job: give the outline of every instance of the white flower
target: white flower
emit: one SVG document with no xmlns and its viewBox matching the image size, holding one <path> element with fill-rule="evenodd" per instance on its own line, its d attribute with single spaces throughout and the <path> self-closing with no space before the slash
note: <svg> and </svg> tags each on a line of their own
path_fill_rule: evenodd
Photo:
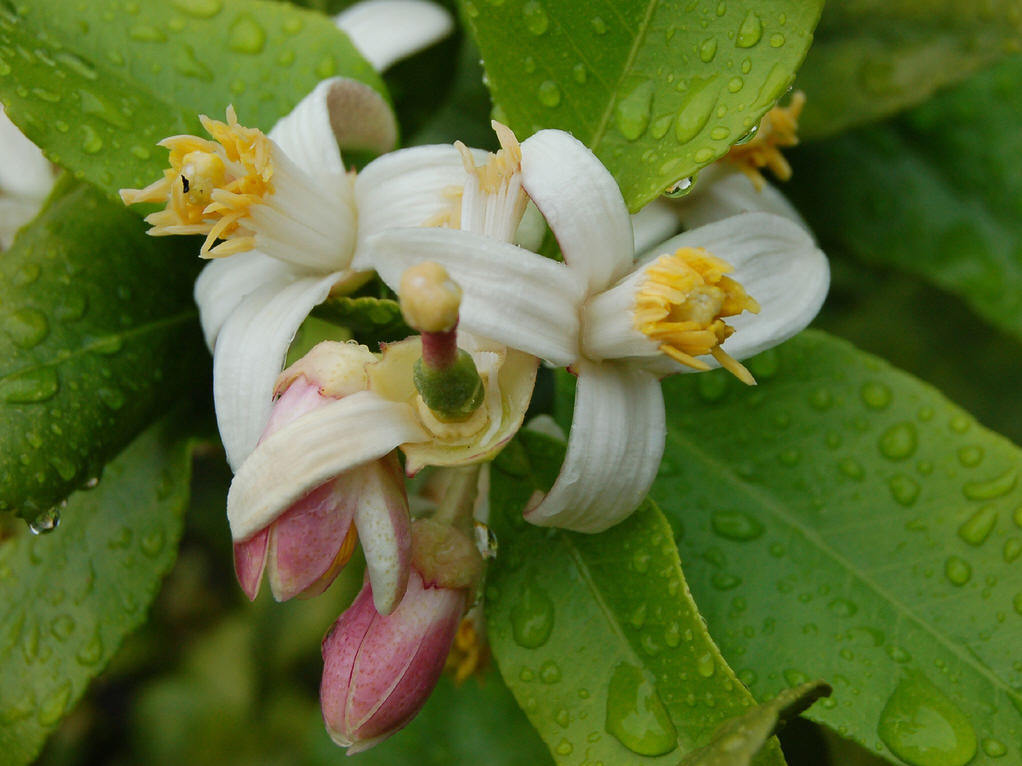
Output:
<svg viewBox="0 0 1022 766">
<path fill-rule="evenodd" d="M 346 33 L 364 58 L 379 71 L 383 71 L 398 61 L 446 37 L 453 29 L 453 21 L 449 13 L 439 5 L 423 0 L 366 0 L 348 7 L 334 18 L 335 24 Z"/>
<path fill-rule="evenodd" d="M 586 147 L 564 132 L 546 130 L 522 143 L 522 184 L 557 236 L 566 263 L 559 263 L 514 246 L 462 231 L 418 229 L 383 232 L 370 242 L 379 274 L 393 286 L 407 267 L 418 260 L 438 261 L 464 289 L 461 327 L 569 368 L 578 375 L 574 417 L 564 464 L 551 491 L 525 514 L 531 522 L 596 533 L 622 520 L 642 501 L 657 471 L 664 446 L 666 416 L 658 378 L 666 373 L 723 365 L 747 381 L 748 373 L 733 359 L 748 357 L 797 333 L 814 317 L 825 295 L 829 279 L 828 264 L 805 230 L 782 218 L 761 213 L 744 214 L 679 235 L 655 249 L 659 257 L 635 266 L 631 225 L 623 199 L 612 177 Z M 744 307 L 760 314 L 736 316 Z M 728 263 L 735 268 L 731 277 L 725 275 Z M 756 300 L 749 300 L 739 281 Z M 695 358 L 710 353 L 710 361 Z"/>
<path fill-rule="evenodd" d="M 229 108 L 227 123 L 201 118 L 213 141 L 190 136 L 176 136 L 160 142 L 170 149 L 170 167 L 159 181 L 142 190 L 122 190 L 124 202 L 167 202 L 167 208 L 147 217 L 153 235 L 206 234 L 201 256 L 217 259 L 205 268 L 196 283 L 195 295 L 206 340 L 214 355 L 214 397 L 220 433 L 232 468 L 237 469 L 255 445 L 270 415 L 273 387 L 294 334 L 311 310 L 333 291 L 348 291 L 371 276 L 363 242 L 367 236 L 390 226 L 417 226 L 446 210 L 450 202 L 443 192 L 466 179 L 461 156 L 453 147 L 423 147 L 391 153 L 373 161 L 358 175 L 346 171 L 338 145 L 385 152 L 396 140 L 394 116 L 386 102 L 370 87 L 344 77 L 323 81 L 266 135 L 241 125 Z M 372 35 L 356 44 L 377 63 L 386 64 L 410 49 L 394 45 L 395 40 L 417 45 L 434 40 L 446 14 L 428 3 L 377 1 L 358 11 L 351 8 L 339 22 L 353 33 L 380 24 L 366 24 L 372 8 L 397 25 L 397 36 L 388 41 Z"/>
<path fill-rule="evenodd" d="M 34 217 L 52 188 L 56 176 L 52 165 L 43 155 L 41 150 L 27 138 L 20 131 L 10 120 L 0 105 L 0 250 L 9 248 L 18 229 Z"/>
</svg>

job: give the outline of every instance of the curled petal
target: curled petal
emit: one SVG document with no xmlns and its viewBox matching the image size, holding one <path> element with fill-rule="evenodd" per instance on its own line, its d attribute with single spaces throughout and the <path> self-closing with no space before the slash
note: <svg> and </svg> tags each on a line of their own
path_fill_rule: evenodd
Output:
<svg viewBox="0 0 1022 766">
<path fill-rule="evenodd" d="M 300 169 L 318 179 L 333 177 L 337 193 L 348 199 L 351 194 L 350 185 L 346 185 L 346 174 L 340 148 L 386 152 L 395 145 L 397 137 L 397 125 L 392 109 L 378 92 L 367 84 L 346 77 L 336 77 L 322 81 L 285 116 L 277 123 L 268 135 Z"/>
<path fill-rule="evenodd" d="M 212 351 L 221 328 L 229 316 L 247 295 L 267 284 L 277 284 L 283 287 L 293 279 L 291 266 L 257 251 L 250 251 L 227 258 L 211 260 L 206 264 L 195 283 L 194 298 L 199 310 L 201 324 L 208 348 Z"/>
<path fill-rule="evenodd" d="M 559 365 L 568 365 L 577 358 L 579 325 L 578 307 L 582 299 L 582 285 L 575 274 L 563 265 L 512 245 L 468 232 L 442 229 L 400 229 L 381 233 L 371 240 L 372 253 L 381 277 L 396 289 L 404 270 L 418 261 L 427 260 L 441 264 L 464 291 L 459 327 L 469 332 L 546 359 Z"/>
<path fill-rule="evenodd" d="M 288 423 L 261 441 L 237 471 L 228 494 L 227 512 L 234 540 L 243 540 L 265 527 L 312 489 L 345 472 L 364 465 L 385 455 L 402 443 L 427 439 L 408 404 L 387 401 L 368 391 L 353 394 L 320 407 Z"/>
<path fill-rule="evenodd" d="M 362 468 L 362 485 L 355 513 L 355 519 L 366 560 L 366 566 L 376 610 L 383 615 L 390 614 L 397 606 L 405 592 L 410 568 L 411 524 L 403 474 L 395 452 Z"/>
<path fill-rule="evenodd" d="M 365 59 L 378 71 L 384 71 L 396 62 L 432 45 L 450 34 L 453 28 L 453 21 L 449 13 L 437 4 L 423 0 L 366 0 L 349 7 L 333 18 L 335 24 L 348 35 Z"/>
<path fill-rule="evenodd" d="M 643 500 L 657 472 L 664 447 L 666 431 L 663 399 L 658 380 L 651 374 L 628 365 L 611 363 L 593 364 L 582 360 L 579 364 L 574 413 L 565 458 L 553 487 L 539 503 L 526 511 L 525 518 L 534 524 L 590 533 L 603 531 L 629 516 Z"/>
<path fill-rule="evenodd" d="M 325 276 L 300 278 L 282 287 L 276 283 L 267 284 L 246 297 L 231 314 L 222 327 L 214 351 L 214 400 L 221 437 L 232 469 L 237 470 L 256 444 L 269 418 L 272 407 L 274 386 L 283 364 L 287 350 L 298 328 L 314 306 L 324 300 L 344 272 L 336 272 Z"/>
<path fill-rule="evenodd" d="M 565 261 L 590 290 L 601 290 L 616 281 L 631 267 L 634 253 L 632 228 L 627 209 L 615 180 L 590 150 L 569 134 L 558 130 L 542 130 L 522 143 L 522 184 L 548 222 L 560 245 Z"/>
</svg>

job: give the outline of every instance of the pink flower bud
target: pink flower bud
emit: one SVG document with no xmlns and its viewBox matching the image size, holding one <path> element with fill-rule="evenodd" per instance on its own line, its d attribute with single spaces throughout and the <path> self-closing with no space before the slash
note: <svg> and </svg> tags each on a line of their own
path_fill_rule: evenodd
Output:
<svg viewBox="0 0 1022 766">
<path fill-rule="evenodd" d="M 466 590 L 425 586 L 419 572 L 412 570 L 403 600 L 391 614 L 382 616 L 374 608 L 371 586 L 368 582 L 351 606 L 342 614 L 322 643 L 324 667 L 320 694 L 323 715 L 330 737 L 351 754 L 373 747 L 408 724 L 424 704 L 439 678 L 455 637 L 466 602 Z"/>
<path fill-rule="evenodd" d="M 372 588 L 368 582 L 352 605 L 342 614 L 322 643 L 324 667 L 321 689 L 321 706 L 328 731 L 335 743 L 348 748 L 348 755 L 367 749 L 404 727 L 422 707 L 440 676 L 456 635 L 468 596 L 481 575 L 481 558 L 465 534 L 443 523 L 426 518 L 412 524 L 412 570 L 404 598 L 392 613 L 383 617 L 373 605 Z"/>
</svg>

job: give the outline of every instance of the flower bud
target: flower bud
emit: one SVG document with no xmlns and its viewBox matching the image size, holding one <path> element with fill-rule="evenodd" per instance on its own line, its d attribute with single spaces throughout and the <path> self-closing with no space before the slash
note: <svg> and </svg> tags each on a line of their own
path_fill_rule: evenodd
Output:
<svg viewBox="0 0 1022 766">
<path fill-rule="evenodd" d="M 374 746 L 405 726 L 421 709 L 438 680 L 455 637 L 465 605 L 465 590 L 426 586 L 418 572 L 412 570 L 404 598 L 390 615 L 380 615 L 374 607 L 371 585 L 367 582 L 354 602 L 340 617 L 321 644 L 324 666 L 320 695 L 324 720 L 332 740 L 353 754 Z"/>
<path fill-rule="evenodd" d="M 342 614 L 322 643 L 324 667 L 321 689 L 321 702 L 325 724 L 332 739 L 352 754 L 370 748 L 405 726 L 421 709 L 438 680 L 455 639 L 468 596 L 478 581 L 482 562 L 473 545 L 463 533 L 443 523 L 427 519 L 412 523 L 412 570 L 404 597 L 392 614 L 381 616 L 373 605 L 372 586 L 368 581 L 352 605 Z"/>
</svg>

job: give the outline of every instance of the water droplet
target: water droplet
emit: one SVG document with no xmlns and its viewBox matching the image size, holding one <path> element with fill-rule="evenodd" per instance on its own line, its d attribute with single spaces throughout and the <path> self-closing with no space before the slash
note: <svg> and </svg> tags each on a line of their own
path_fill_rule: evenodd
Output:
<svg viewBox="0 0 1022 766">
<path fill-rule="evenodd" d="M 540 647 L 548 640 L 554 624 L 554 606 L 546 592 L 536 584 L 530 583 L 522 590 L 516 603 L 512 606 L 510 615 L 514 640 L 522 647 L 532 649 Z"/>
<path fill-rule="evenodd" d="M 95 80 L 98 76 L 97 72 L 91 64 L 73 53 L 66 51 L 60 51 L 54 54 L 54 59 L 87 80 Z"/>
<path fill-rule="evenodd" d="M 945 563 L 945 575 L 952 584 L 959 587 L 968 583 L 972 575 L 972 567 L 966 560 L 958 556 L 949 556 Z"/>
<path fill-rule="evenodd" d="M 55 506 L 36 515 L 28 524 L 30 531 L 35 535 L 45 534 L 54 531 L 60 524 L 61 520 L 60 507 Z"/>
<path fill-rule="evenodd" d="M 696 668 L 699 675 L 704 678 L 709 678 L 713 676 L 715 672 L 715 664 L 713 656 L 708 652 L 698 656 L 696 663 Z"/>
<path fill-rule="evenodd" d="M 878 723 L 878 735 L 893 753 L 913 766 L 963 766 L 973 758 L 977 749 L 976 735 L 970 722 L 954 703 L 921 674 L 905 675 L 885 704 Z"/>
<path fill-rule="evenodd" d="M 547 30 L 549 26 L 549 19 L 546 11 L 542 4 L 536 0 L 529 0 L 522 6 L 522 13 L 525 21 L 526 27 L 531 34 L 538 36 L 544 34 Z"/>
<path fill-rule="evenodd" d="M 738 31 L 736 39 L 736 45 L 741 48 L 748 48 L 757 44 L 762 36 L 763 28 L 762 22 L 759 16 L 753 11 L 749 11 L 742 23 Z"/>
<path fill-rule="evenodd" d="M 163 531 L 158 528 L 142 536 L 140 542 L 140 546 L 142 550 L 147 556 L 154 557 L 158 555 L 162 550 L 164 546 L 164 536 Z"/>
<path fill-rule="evenodd" d="M 960 463 L 966 467 L 973 467 L 979 464 L 982 460 L 984 455 L 984 451 L 982 447 L 978 445 L 969 445 L 958 449 L 957 454 Z"/>
<path fill-rule="evenodd" d="M 911 660 L 911 656 L 907 651 L 896 645 L 889 645 L 884 649 L 892 661 L 901 664 L 905 663 Z"/>
<path fill-rule="evenodd" d="M 90 350 L 96 353 L 106 356 L 110 356 L 118 353 L 122 350 L 124 343 L 124 338 L 120 335 L 109 335 L 98 339 L 91 344 Z"/>
<path fill-rule="evenodd" d="M 717 90 L 712 85 L 716 76 L 703 79 L 695 78 L 689 83 L 688 93 L 677 112 L 675 120 L 675 137 L 681 143 L 686 143 L 694 138 L 706 125 L 717 102 Z"/>
<path fill-rule="evenodd" d="M 915 426 L 911 422 L 905 421 L 888 428 L 881 436 L 878 443 L 879 449 L 884 456 L 892 460 L 902 460 L 911 456 L 917 448 L 918 438 Z"/>
<path fill-rule="evenodd" d="M 573 751 L 573 745 L 566 739 L 562 738 L 556 747 L 555 752 L 559 755 L 565 756 L 570 755 Z"/>
<path fill-rule="evenodd" d="M 103 140 L 91 125 L 83 124 L 81 128 L 83 138 L 82 149 L 86 154 L 97 154 L 103 147 Z"/>
<path fill-rule="evenodd" d="M 167 39 L 165 33 L 158 28 L 147 24 L 140 24 L 132 27 L 129 31 L 129 37 L 134 40 L 142 42 L 163 42 Z"/>
<path fill-rule="evenodd" d="M 816 388 L 810 393 L 809 402 L 811 407 L 819 411 L 824 411 L 830 408 L 833 404 L 833 396 L 829 389 L 823 388 Z"/>
<path fill-rule="evenodd" d="M 782 47 L 785 42 L 785 36 L 779 33 L 774 33 L 770 38 L 769 43 L 771 47 L 776 48 Z"/>
<path fill-rule="evenodd" d="M 627 140 L 632 141 L 641 137 L 646 130 L 650 121 L 653 95 L 655 87 L 653 81 L 648 80 L 633 88 L 629 94 L 617 102 L 614 110 L 615 122 L 619 131 Z"/>
<path fill-rule="evenodd" d="M 126 400 L 125 394 L 119 389 L 107 387 L 100 387 L 96 393 L 101 402 L 112 410 L 119 410 L 124 404 Z"/>
<path fill-rule="evenodd" d="M 171 4 L 177 9 L 182 12 L 197 18 L 211 18 L 220 12 L 222 8 L 222 0 L 172 0 Z"/>
<path fill-rule="evenodd" d="M 3 322 L 3 329 L 17 346 L 26 349 L 33 348 L 46 338 L 49 332 L 49 326 L 46 316 L 39 310 L 32 308 L 22 308 L 7 316 Z"/>
<path fill-rule="evenodd" d="M 594 16 L 591 21 L 591 25 L 595 33 L 599 35 L 602 35 L 606 33 L 608 28 L 606 23 L 600 16 Z"/>
<path fill-rule="evenodd" d="M 59 615 L 51 621 L 50 629 L 55 638 L 61 641 L 65 641 L 73 632 L 75 627 L 75 622 L 73 618 L 68 615 Z"/>
<path fill-rule="evenodd" d="M 657 756 L 671 752 L 677 747 L 677 732 L 654 686 L 637 666 L 622 662 L 615 666 L 608 690 L 605 726 L 606 730 L 627 748 L 640 755 Z"/>
<path fill-rule="evenodd" d="M 519 679 L 522 681 L 527 683 L 532 681 L 535 677 L 533 670 L 528 667 L 522 667 L 519 672 Z"/>
<path fill-rule="evenodd" d="M 838 468 L 843 475 L 856 480 L 861 480 L 864 476 L 864 470 L 861 464 L 853 458 L 847 457 L 838 462 Z"/>
<path fill-rule="evenodd" d="M 0 710 L 0 724 L 9 725 L 30 716 L 36 707 L 35 700 L 30 690 L 24 692 L 14 703 Z"/>
<path fill-rule="evenodd" d="M 1006 746 L 998 740 L 991 738 L 985 738 L 982 742 L 983 753 L 992 758 L 999 758 L 1004 756 L 1007 752 Z"/>
<path fill-rule="evenodd" d="M 744 86 L 744 79 L 738 76 L 735 76 L 730 79 L 727 86 L 730 93 L 738 93 Z"/>
<path fill-rule="evenodd" d="M 554 684 L 561 680 L 561 671 L 559 667 L 555 662 L 549 660 L 544 662 L 540 669 L 540 680 L 545 684 Z"/>
<path fill-rule="evenodd" d="M 1017 470 L 1009 469 L 1005 473 L 986 481 L 971 482 L 964 484 L 963 491 L 964 496 L 971 500 L 992 500 L 1007 494 L 1015 488 L 1017 480 Z"/>
<path fill-rule="evenodd" d="M 637 630 L 642 628 L 645 624 L 647 613 L 647 607 L 645 603 L 640 603 L 632 612 L 628 619 L 629 623 Z"/>
<path fill-rule="evenodd" d="M 573 66 L 572 71 L 573 77 L 576 82 L 580 84 L 585 84 L 587 80 L 587 69 L 585 65 L 581 63 L 578 63 Z"/>
<path fill-rule="evenodd" d="M 49 693 L 40 702 L 37 713 L 37 719 L 40 725 L 48 727 L 57 723 L 65 712 L 71 695 L 72 688 L 70 680 L 65 682 Z"/>
<path fill-rule="evenodd" d="M 570 723 L 570 715 L 566 709 L 562 708 L 556 713 L 555 720 L 561 728 L 567 728 Z"/>
<path fill-rule="evenodd" d="M 1010 563 L 1018 559 L 1021 554 L 1022 556 L 1022 540 L 1016 537 L 1012 537 L 1005 541 L 1003 549 L 1003 558 L 1006 563 Z"/>
<path fill-rule="evenodd" d="M 913 505 L 918 497 L 921 489 L 920 485 L 911 477 L 905 474 L 897 474 L 888 479 L 888 486 L 894 500 L 900 504 L 907 507 Z"/>
<path fill-rule="evenodd" d="M 832 613 L 840 617 L 850 617 L 855 615 L 858 610 L 858 606 L 854 603 L 846 599 L 840 598 L 836 598 L 829 602 L 828 607 Z"/>
<path fill-rule="evenodd" d="M 686 196 L 692 189 L 694 185 L 694 181 L 693 177 L 686 177 L 681 179 L 664 191 L 664 196 L 670 199 L 677 199 Z"/>
<path fill-rule="evenodd" d="M 997 509 L 992 505 L 986 505 L 977 510 L 959 527 L 958 532 L 959 537 L 970 545 L 979 546 L 985 541 L 996 524 L 997 518 Z"/>
<path fill-rule="evenodd" d="M 717 42 L 716 38 L 710 37 L 703 41 L 699 48 L 699 56 L 702 61 L 708 63 L 712 61 L 715 56 L 717 49 Z"/>
<path fill-rule="evenodd" d="M 209 67 L 197 56 L 192 46 L 187 44 L 175 45 L 175 57 L 173 63 L 174 68 L 179 74 L 206 82 L 212 82 L 213 74 Z"/>
<path fill-rule="evenodd" d="M 265 44 L 266 32 L 251 14 L 243 13 L 231 25 L 228 41 L 228 45 L 231 50 L 242 53 L 255 54 L 261 52 Z"/>
<path fill-rule="evenodd" d="M 886 384 L 879 382 L 867 382 L 860 388 L 860 395 L 864 403 L 870 408 L 879 410 L 884 409 L 889 406 L 892 400 L 892 393 L 890 389 Z"/>
<path fill-rule="evenodd" d="M 59 390 L 59 381 L 56 371 L 51 367 L 41 367 L 13 374 L 0 381 L 0 394 L 5 402 L 15 404 L 37 403 L 50 399 Z"/>
<path fill-rule="evenodd" d="M 537 91 L 537 96 L 540 102 L 545 106 L 552 108 L 556 107 L 560 104 L 561 98 L 561 93 L 557 84 L 551 80 L 547 80 L 540 85 Z"/>
<path fill-rule="evenodd" d="M 739 541 L 748 541 L 757 539 L 764 533 L 764 525 L 755 518 L 745 512 L 734 510 L 720 510 L 713 513 L 711 521 L 713 532 L 727 539 Z"/>
</svg>

